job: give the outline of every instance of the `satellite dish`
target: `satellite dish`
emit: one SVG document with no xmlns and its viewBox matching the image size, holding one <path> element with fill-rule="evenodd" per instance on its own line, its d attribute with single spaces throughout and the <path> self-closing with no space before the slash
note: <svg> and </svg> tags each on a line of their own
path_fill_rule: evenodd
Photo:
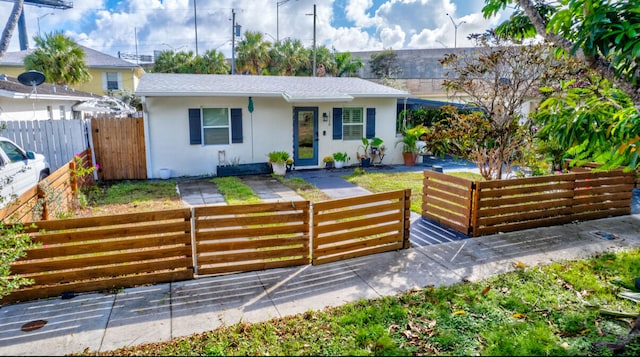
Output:
<svg viewBox="0 0 640 357">
<path fill-rule="evenodd" d="M 25 72 L 21 73 L 17 78 L 20 83 L 26 86 L 32 86 L 33 89 L 29 96 L 30 97 L 32 93 L 37 93 L 36 88 L 39 85 L 43 83 L 45 79 L 45 75 L 41 72 L 32 70 Z"/>
<path fill-rule="evenodd" d="M 17 78 L 20 83 L 27 86 L 37 86 L 41 84 L 45 81 L 45 75 L 41 72 L 33 70 L 29 70 L 31 71 L 24 72 L 20 74 Z"/>
</svg>

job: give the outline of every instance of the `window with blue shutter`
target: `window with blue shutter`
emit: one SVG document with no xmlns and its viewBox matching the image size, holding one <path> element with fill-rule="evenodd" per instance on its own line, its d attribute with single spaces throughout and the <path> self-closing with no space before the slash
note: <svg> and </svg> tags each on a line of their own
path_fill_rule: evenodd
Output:
<svg viewBox="0 0 640 357">
<path fill-rule="evenodd" d="M 242 108 L 231 108 L 231 143 L 243 143 L 242 112 Z"/>
<path fill-rule="evenodd" d="M 338 140 L 342 139 L 342 108 L 333 108 L 333 138 L 334 140 Z"/>
<path fill-rule="evenodd" d="M 366 138 L 370 139 L 374 137 L 375 137 L 375 123 L 376 125 L 375 120 L 376 112 L 375 108 L 367 108 L 366 113 Z"/>
<path fill-rule="evenodd" d="M 199 108 L 189 108 L 188 113 L 189 122 L 190 142 L 191 145 L 197 145 L 202 144 L 201 125 L 201 114 Z"/>
</svg>

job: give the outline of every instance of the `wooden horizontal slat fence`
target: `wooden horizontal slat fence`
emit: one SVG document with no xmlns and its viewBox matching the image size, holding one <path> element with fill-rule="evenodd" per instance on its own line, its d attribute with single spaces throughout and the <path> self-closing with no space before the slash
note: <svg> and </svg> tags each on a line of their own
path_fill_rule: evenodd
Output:
<svg viewBox="0 0 640 357">
<path fill-rule="evenodd" d="M 13 222 L 27 222 L 43 220 L 47 220 L 58 215 L 69 211 L 75 201 L 78 185 L 89 183 L 93 178 L 88 176 L 81 178 L 77 178 L 75 174 L 76 170 L 76 161 L 72 159 L 65 165 L 59 168 L 37 185 L 33 187 L 11 202 L 4 207 L 0 209 L 0 218 L 4 223 Z M 77 155 L 82 159 L 81 163 L 86 168 L 91 167 L 91 151 L 87 149 Z"/>
<path fill-rule="evenodd" d="M 265 203 L 242 205 L 194 207 L 197 274 L 202 275 L 247 271 L 309 264 L 309 229 L 310 201 L 294 201 L 290 202 Z"/>
<path fill-rule="evenodd" d="M 312 263 L 316 265 L 356 257 L 409 247 L 410 194 L 411 189 L 401 190 L 314 203 L 313 208 L 313 219 Z"/>
<path fill-rule="evenodd" d="M 472 201 L 474 182 L 469 180 L 429 170 L 424 170 L 424 177 L 422 215 L 423 217 L 434 221 L 451 228 L 466 235 L 470 234 L 470 225 Z"/>
<path fill-rule="evenodd" d="M 85 292 L 147 284 L 193 279 L 191 237 L 190 208 L 129 214 L 34 222 L 35 226 L 26 230 L 33 240 L 42 245 L 27 252 L 27 256 L 12 264 L 11 273 L 35 280 L 35 285 L 26 286 L 2 299 L 2 303 L 7 303 L 59 295 L 65 292 Z"/>
<path fill-rule="evenodd" d="M 423 217 L 432 219 L 444 225 L 469 235 L 477 236 L 566 223 L 578 220 L 588 220 L 630 214 L 632 197 L 636 173 L 619 170 L 604 172 L 594 172 L 578 169 L 572 173 L 504 180 L 469 182 L 469 195 L 465 197 L 465 192 L 458 187 L 446 187 L 444 181 L 456 182 L 460 181 L 453 177 L 425 170 L 423 205 Z M 465 212 L 469 212 L 471 220 L 467 220 Z"/>
</svg>

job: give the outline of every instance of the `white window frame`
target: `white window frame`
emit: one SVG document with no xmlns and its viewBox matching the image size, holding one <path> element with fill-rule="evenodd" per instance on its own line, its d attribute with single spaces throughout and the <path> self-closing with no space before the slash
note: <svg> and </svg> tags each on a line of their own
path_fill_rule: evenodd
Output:
<svg viewBox="0 0 640 357">
<path fill-rule="evenodd" d="M 230 108 L 222 107 L 208 107 L 206 108 L 201 108 L 201 127 L 202 145 L 206 146 L 219 145 L 229 145 L 231 142 L 231 112 Z M 209 109 L 214 110 L 225 110 L 226 112 L 227 119 L 226 125 L 205 125 L 205 110 Z M 207 137 L 205 134 L 206 129 L 226 129 L 227 133 L 227 139 L 226 143 L 207 143 Z"/>
<path fill-rule="evenodd" d="M 364 107 L 343 107 L 342 116 L 342 127 L 343 134 L 342 138 L 346 141 L 355 140 L 361 141 L 365 134 L 364 122 L 365 124 L 364 115 Z M 345 129 L 348 126 L 352 127 L 355 126 L 359 126 L 361 130 L 361 135 L 358 137 L 347 137 Z M 352 122 L 347 123 L 347 115 L 351 116 L 354 111 L 360 111 L 360 123 L 350 123 Z"/>
<path fill-rule="evenodd" d="M 109 71 L 107 72 L 103 72 L 103 89 L 106 91 L 116 91 L 121 90 L 123 89 L 122 82 L 122 73 L 120 72 Z M 108 80 L 109 74 L 115 74 L 116 76 L 117 84 L 117 88 L 115 89 L 109 89 L 109 85 L 108 85 L 110 81 Z"/>
</svg>

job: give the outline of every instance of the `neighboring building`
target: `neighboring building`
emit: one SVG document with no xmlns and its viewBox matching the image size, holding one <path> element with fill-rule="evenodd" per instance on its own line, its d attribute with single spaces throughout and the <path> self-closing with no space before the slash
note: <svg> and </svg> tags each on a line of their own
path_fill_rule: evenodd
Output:
<svg viewBox="0 0 640 357">
<path fill-rule="evenodd" d="M 400 146 L 396 148 L 396 108 L 398 98 L 407 98 L 409 93 L 357 78 L 174 74 L 147 73 L 143 75 L 135 94 L 142 97 L 146 138 L 147 172 L 150 179 L 159 177 L 161 167 L 170 169 L 173 177 L 216 174 L 217 166 L 224 164 L 221 160 L 243 164 L 266 162 L 270 151 L 287 151 L 293 156 L 295 168 L 318 168 L 323 166 L 322 158 L 337 152 L 347 152 L 350 157 L 349 165 L 358 165 L 357 152 L 362 150 L 362 137 L 381 137 L 387 150 L 382 164 L 399 164 L 403 162 Z"/>
<path fill-rule="evenodd" d="M 80 103 L 97 98 L 90 93 L 74 90 L 67 87 L 59 86 L 43 83 L 35 88 L 21 84 L 16 77 L 12 77 L 4 74 L 0 74 L 0 121 L 29 120 L 45 120 L 74 119 L 81 118 L 82 113 L 74 110 L 73 107 Z"/>
<path fill-rule="evenodd" d="M 71 86 L 76 90 L 87 92 L 99 96 L 116 94 L 122 90 L 135 91 L 139 80 L 144 71 L 139 65 L 111 56 L 83 46 L 79 46 L 85 52 L 85 60 L 93 80 L 86 83 Z M 6 52 L 0 61 L 0 73 L 16 77 L 26 70 L 24 66 L 24 58 L 34 50 L 32 49 L 16 52 Z"/>
</svg>

